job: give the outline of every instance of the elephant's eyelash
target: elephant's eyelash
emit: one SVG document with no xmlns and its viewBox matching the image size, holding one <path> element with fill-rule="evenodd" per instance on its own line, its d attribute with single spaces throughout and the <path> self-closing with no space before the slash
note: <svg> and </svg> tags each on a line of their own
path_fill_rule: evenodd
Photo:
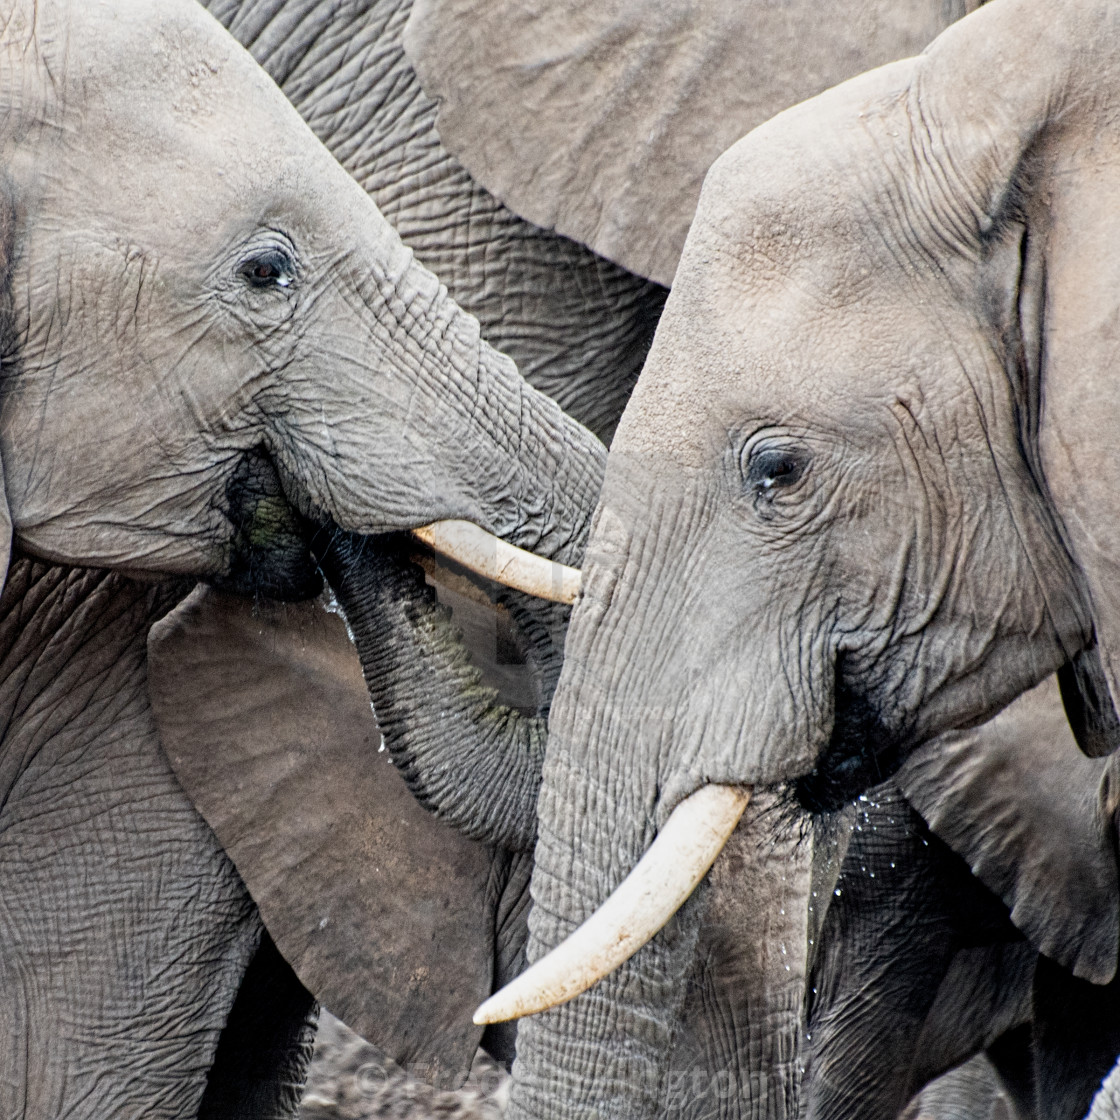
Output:
<svg viewBox="0 0 1120 1120">
<path fill-rule="evenodd" d="M 242 263 L 239 270 L 240 274 L 252 287 L 261 289 L 290 287 L 295 279 L 295 267 L 294 262 L 289 254 L 279 249 L 270 249 L 255 255 Z"/>
</svg>

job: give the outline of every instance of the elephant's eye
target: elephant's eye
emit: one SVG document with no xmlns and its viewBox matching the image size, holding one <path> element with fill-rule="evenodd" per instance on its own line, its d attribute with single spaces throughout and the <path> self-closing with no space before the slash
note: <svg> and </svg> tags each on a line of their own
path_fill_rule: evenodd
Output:
<svg viewBox="0 0 1120 1120">
<path fill-rule="evenodd" d="M 243 262 L 239 270 L 241 275 L 252 287 L 260 289 L 277 288 L 287 288 L 292 284 L 295 274 L 295 265 L 290 255 L 279 249 L 269 249 L 255 255 Z"/>
<path fill-rule="evenodd" d="M 764 445 L 755 448 L 749 455 L 746 472 L 746 481 L 749 489 L 757 498 L 770 499 L 779 491 L 793 487 L 804 475 L 811 459 L 804 447 Z"/>
</svg>

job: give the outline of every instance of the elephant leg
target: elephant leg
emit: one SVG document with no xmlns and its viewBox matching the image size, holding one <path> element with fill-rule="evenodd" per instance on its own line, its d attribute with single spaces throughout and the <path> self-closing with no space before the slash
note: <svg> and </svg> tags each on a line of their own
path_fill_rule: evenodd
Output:
<svg viewBox="0 0 1120 1120">
<path fill-rule="evenodd" d="M 199 1113 L 199 1120 L 276 1120 L 296 1114 L 314 1045 L 318 1007 L 264 930 L 257 951 L 248 968 L 221 1037 Z"/>
</svg>

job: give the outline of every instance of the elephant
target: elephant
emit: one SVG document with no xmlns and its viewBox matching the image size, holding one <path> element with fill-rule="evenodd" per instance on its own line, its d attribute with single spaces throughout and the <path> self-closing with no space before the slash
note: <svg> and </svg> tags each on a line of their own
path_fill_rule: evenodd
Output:
<svg viewBox="0 0 1120 1120">
<path fill-rule="evenodd" d="M 149 630 L 174 628 L 198 579 L 249 597 L 307 599 L 322 585 L 309 543 L 320 523 L 367 535 L 467 519 L 497 545 L 527 546 L 563 562 L 580 556 L 605 457 L 600 441 L 520 377 L 512 362 L 481 341 L 478 325 L 404 246 L 366 193 L 334 159 L 250 56 L 193 0 L 12 1 L 0 37 L 4 97 L 3 168 L 4 383 L 0 421 L 4 734 L 0 743 L 3 954 L 0 999 L 12 1045 L 0 1060 L 0 1111 L 9 1116 L 288 1116 L 308 1057 L 314 1002 L 270 937 L 225 850 L 186 797 L 163 751 L 150 700 Z M 426 841 L 477 877 L 478 856 Z M 398 998 L 425 998 L 416 976 L 405 981 Z M 431 1039 L 403 1040 L 420 1054 Z"/>
<path fill-rule="evenodd" d="M 521 382 L 396 239 L 377 212 L 311 139 L 264 79 L 203 18 L 183 4 L 82 6 L 14 4 L 3 37 L 8 78 L 9 100 L 6 320 L 14 325 L 0 431 L 5 500 L 16 548 L 7 600 L 26 618 L 49 586 L 44 616 L 70 636 L 79 615 L 94 646 L 101 620 L 127 604 L 134 628 L 121 637 L 116 659 L 129 668 L 131 722 L 120 725 L 75 709 L 65 730 L 75 765 L 121 775 L 112 831 L 89 822 L 92 869 L 61 856 L 47 867 L 23 864 L 11 883 L 41 896 L 48 871 L 68 898 L 84 891 L 163 952 L 142 961 L 120 958 L 117 926 L 90 940 L 78 913 L 60 909 L 85 938 L 90 971 L 121 999 L 104 998 L 41 962 L 67 927 L 23 929 L 45 915 L 33 905 L 12 913 L 10 935 L 36 963 L 14 953 L 6 986 L 32 975 L 73 1003 L 6 1007 L 53 1039 L 48 1064 L 4 1071 L 12 1093 L 38 1086 L 24 1114 L 116 1107 L 172 1115 L 256 1115 L 289 1110 L 306 1054 L 312 998 L 277 951 L 224 848 L 241 860 L 246 848 L 205 828 L 182 795 L 194 770 L 174 747 L 175 706 L 157 703 L 160 743 L 143 693 L 159 698 L 180 668 L 144 651 L 164 648 L 206 605 L 188 592 L 197 577 L 255 597 L 307 597 L 319 586 L 300 517 L 326 515 L 343 528 L 372 534 L 460 516 L 566 561 L 578 558 L 602 467 L 602 447 Z M 406 7 L 353 4 L 326 32 L 312 5 L 212 5 L 214 12 L 254 49 L 342 160 L 527 373 L 603 434 L 611 432 L 665 294 L 569 243 L 512 218 L 440 151 L 426 102 L 399 52 Z M 485 857 L 415 816 L 409 825 L 417 850 L 443 853 L 447 893 L 427 896 L 427 913 L 472 896 L 484 865 L 491 867 L 472 961 L 492 945 L 500 958 L 471 975 L 475 985 L 514 967 L 516 938 L 499 936 L 525 909 L 517 853 Z M 433 996 L 418 967 L 385 1026 L 396 1030 L 409 1008 L 416 1032 L 400 1031 L 389 1047 L 404 1061 L 452 1078 L 470 1028 L 425 1037 L 415 1003 Z M 317 995 L 339 981 L 338 959 L 288 942 L 302 912 L 272 909 L 262 884 L 269 924 Z M 166 807 L 146 859 L 135 856 L 135 836 L 145 835 L 127 780 L 145 772 Z M 182 861 L 184 898 L 202 893 L 214 921 L 158 909 L 168 849 Z M 206 289 L 202 260 L 248 211 L 254 244 L 226 270 L 214 263 Z M 88 1036 L 125 1033 L 134 1059 L 89 1059 Z M 113 895 L 95 868 L 128 863 L 139 877 L 126 899 Z M 161 1010 L 124 1028 L 112 1015 L 134 1014 L 141 987 Z M 69 1007 L 91 1020 L 79 1038 L 53 1029 Z M 148 1059 L 153 1045 L 182 1041 L 176 1070 Z M 385 377 L 371 407 L 350 407 L 370 386 L 367 365 Z M 382 799 L 396 813 L 404 803 L 382 770 Z M 590 329 L 588 291 L 612 313 Z M 143 327 L 190 305 L 163 336 Z M 558 624 L 515 602 L 531 630 Z M 485 434 L 472 425 L 480 399 L 493 406 Z M 369 954 L 384 982 L 393 987 L 392 960 Z M 190 1010 L 178 1034 L 166 1024 L 172 1007 Z M 333 398 L 310 371 L 331 365 Z M 294 631 L 323 629 L 291 607 Z M 12 724 L 5 739 L 13 763 L 22 731 Z M 61 379 L 80 354 L 84 380 Z M 355 46 L 375 65 L 353 73 Z M 223 599 L 233 629 L 245 620 Z M 497 245 L 507 262 L 490 272 Z M 146 580 L 178 580 L 152 592 Z M 439 386 L 441 365 L 457 376 Z M 366 722 L 362 742 L 381 734 Z M 318 334 L 303 314 L 320 315 Z"/>
<path fill-rule="evenodd" d="M 689 898 L 741 817 L 754 788 L 784 787 L 813 811 L 832 809 L 894 772 L 909 754 L 939 734 L 976 725 L 1057 670 L 1077 741 L 1090 756 L 1108 752 L 1117 740 L 1113 704 L 1112 462 L 1087 434 L 1112 405 L 1103 360 L 1115 298 L 1107 195 L 1117 160 L 1107 122 L 1117 96 L 1117 27 L 1110 5 L 1084 0 L 1047 10 L 1035 0 L 996 0 L 943 32 L 923 55 L 877 69 L 778 115 L 732 146 L 710 169 L 649 357 L 613 440 L 552 710 L 540 793 L 527 972 L 477 1012 L 484 1023 L 530 1014 L 520 1027 L 510 1115 L 646 1115 L 656 1110 L 702 912 Z M 1086 980 L 1108 978 L 1088 963 Z"/>
<path fill-rule="evenodd" d="M 456 300 L 480 319 L 487 337 L 515 358 L 527 378 L 604 437 L 610 435 L 646 350 L 665 294 L 663 282 L 668 252 L 678 253 L 702 173 L 723 142 L 700 143 L 672 165 L 692 185 L 658 210 L 676 230 L 674 245 L 659 248 L 659 263 L 626 255 L 629 272 L 598 255 L 606 248 L 589 234 L 566 230 L 589 248 L 517 218 L 470 176 L 442 144 L 435 123 L 452 105 L 440 82 L 443 46 L 424 37 L 445 18 L 429 6 L 356 0 L 328 6 L 306 0 L 212 1 L 205 6 L 256 56 L 324 143 L 375 200 L 422 262 L 435 269 Z M 317 877 L 308 875 L 301 893 L 277 878 L 267 860 L 276 845 L 340 883 L 337 866 L 323 855 L 313 828 L 299 854 L 290 826 L 253 802 L 261 815 L 250 819 L 244 784 L 227 783 L 212 754 L 249 758 L 255 744 L 239 739 L 238 710 L 261 714 L 241 680 L 258 685 L 266 668 L 300 681 L 319 680 L 320 662 L 306 663 L 308 632 L 329 646 L 342 675 L 341 632 L 312 612 L 268 611 L 259 631 L 269 637 L 256 654 L 242 637 L 246 619 L 231 600 L 193 598 L 161 623 L 152 637 L 152 687 L 160 733 L 179 780 L 227 849 L 280 946 L 308 987 L 405 1064 L 453 1080 L 478 1031 L 441 1029 L 463 1012 L 457 1000 L 481 998 L 492 972 L 468 952 L 475 985 L 424 994 L 426 1014 L 406 1004 L 413 1023 L 442 1023 L 429 1050 L 399 1028 L 402 1009 L 389 1013 L 379 999 L 357 1000 L 353 977 L 380 991 L 386 986 L 385 957 L 373 954 L 359 967 L 345 946 L 351 936 L 369 937 L 369 924 L 332 919 L 312 953 L 296 918 Z M 382 733 L 421 800 L 476 839 L 496 846 L 493 873 L 501 881 L 535 832 L 535 811 L 522 815 L 511 835 L 508 820 L 485 823 L 461 799 L 471 788 L 460 737 L 412 746 L 431 729 L 437 686 L 427 681 L 405 714 L 392 717 L 391 680 L 372 681 L 383 728 L 366 720 L 360 737 L 374 743 Z M 875 8 L 882 28 L 842 60 L 845 74 L 911 50 L 972 4 L 919 4 Z M 777 66 L 748 75 L 756 94 L 725 106 L 718 124 L 743 132 L 764 115 L 828 84 L 836 75 L 832 56 L 790 77 Z M 309 717 L 319 698 L 299 693 L 315 740 L 276 739 L 326 783 L 325 725 Z M 240 653 L 220 681 L 209 677 L 188 636 L 192 627 Z M 433 790 L 423 784 L 414 756 L 427 750 L 453 757 L 451 790 Z M 397 659 L 386 652 L 407 643 L 408 626 L 372 642 L 366 660 L 393 671 Z M 518 706 L 530 717 L 546 712 L 552 663 Z M 460 905 L 478 888 L 472 874 L 452 876 L 445 866 L 442 881 Z M 539 760 L 544 725 L 504 717 L 527 741 Z M 507 935 L 499 980 L 520 961 L 519 939 Z M 524 603 L 514 607 L 521 629 L 539 633 L 543 623 Z M 634 148 L 634 122 L 620 118 L 610 135 Z M 490 1031 L 487 1046 L 511 1056 L 511 1035 Z M 340 780 L 354 787 L 353 759 L 339 749 Z M 211 698 L 220 714 L 198 722 L 199 698 Z M 729 13 L 716 6 L 704 16 L 727 33 Z M 498 943 L 489 916 L 476 948 Z M 734 19 L 757 22 L 760 12 L 736 5 Z M 506 908 L 522 915 L 526 900 L 507 897 Z M 486 897 L 474 918 L 491 914 L 494 898 Z M 543 627 L 559 634 L 563 622 L 549 615 Z M 496 769 L 475 749 L 483 777 Z M 420 88 L 418 74 L 440 99 L 439 105 Z M 538 770 L 521 766 L 522 777 L 531 785 Z M 569 195 L 584 195 L 583 184 L 569 184 Z M 407 594 L 427 595 L 412 579 Z M 639 249 L 647 237 L 639 231 L 632 242 Z M 196 720 L 183 723 L 178 704 Z M 514 770 L 522 743 L 513 742 Z"/>
</svg>

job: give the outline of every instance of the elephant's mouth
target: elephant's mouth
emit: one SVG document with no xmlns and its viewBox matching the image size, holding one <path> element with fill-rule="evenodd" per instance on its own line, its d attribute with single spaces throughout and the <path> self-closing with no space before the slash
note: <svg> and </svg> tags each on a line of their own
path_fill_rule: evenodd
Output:
<svg viewBox="0 0 1120 1120">
<path fill-rule="evenodd" d="M 253 450 L 241 459 L 226 486 L 224 514 L 232 526 L 226 572 L 212 581 L 220 590 L 246 597 L 260 596 L 281 601 L 300 601 L 315 597 L 322 589 L 322 576 L 311 554 L 302 520 L 289 504 L 274 466 L 264 450 Z"/>
<path fill-rule="evenodd" d="M 801 806 L 812 813 L 835 812 L 870 788 L 889 778 L 901 765 L 905 735 L 889 727 L 883 715 L 882 706 L 870 695 L 853 687 L 846 678 L 841 663 L 837 666 L 833 731 L 827 747 L 812 770 L 792 783 L 793 794 Z"/>
</svg>

